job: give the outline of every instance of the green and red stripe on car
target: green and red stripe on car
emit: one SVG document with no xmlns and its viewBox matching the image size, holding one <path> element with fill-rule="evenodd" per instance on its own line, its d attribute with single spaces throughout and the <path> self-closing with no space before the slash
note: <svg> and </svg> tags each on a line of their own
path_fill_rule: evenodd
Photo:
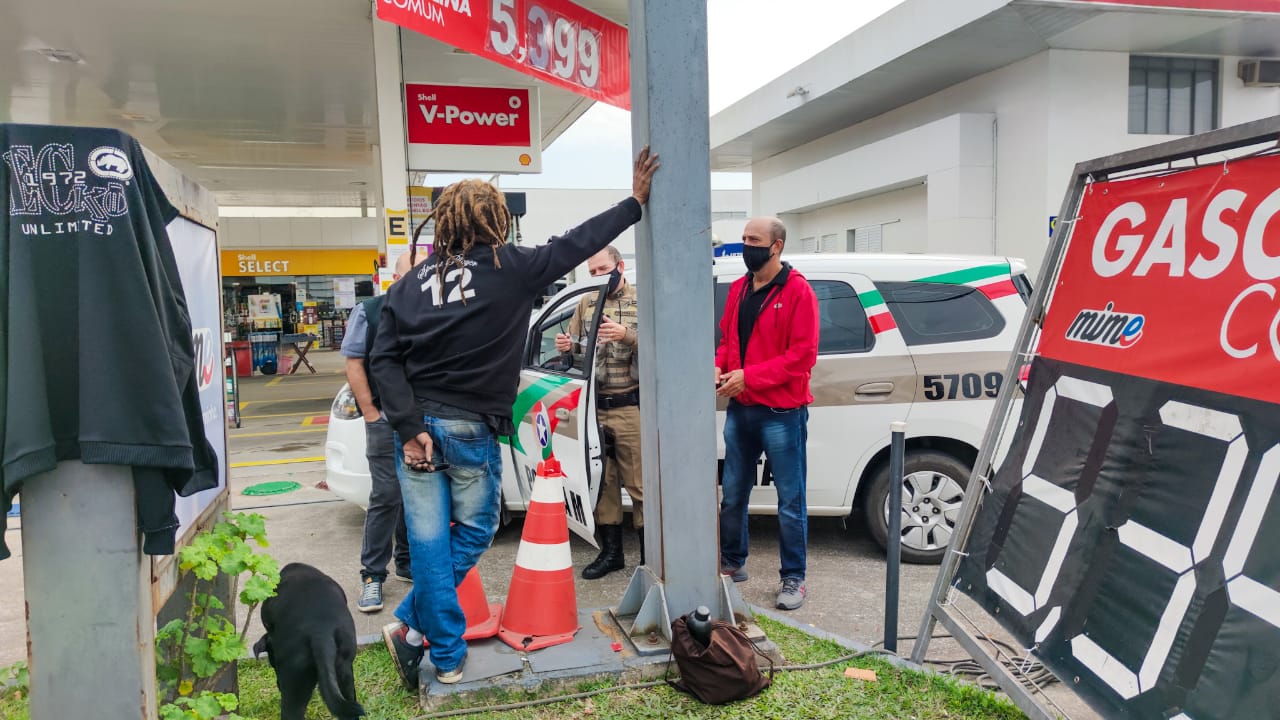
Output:
<svg viewBox="0 0 1280 720">
<path fill-rule="evenodd" d="M 910 282 L 947 284 L 973 287 L 991 300 L 1017 294 L 1018 290 L 1014 284 L 1010 275 L 1010 266 L 1006 263 L 979 266 L 916 279 Z M 877 335 L 897 327 L 896 323 L 881 293 L 876 289 L 857 295 L 864 308 L 873 331 Z"/>
</svg>

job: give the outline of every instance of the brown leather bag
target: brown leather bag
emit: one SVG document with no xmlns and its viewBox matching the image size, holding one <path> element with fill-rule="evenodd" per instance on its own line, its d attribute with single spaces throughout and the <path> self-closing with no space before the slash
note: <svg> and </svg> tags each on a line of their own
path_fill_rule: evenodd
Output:
<svg viewBox="0 0 1280 720">
<path fill-rule="evenodd" d="M 773 660 L 758 650 L 749 638 L 736 626 L 721 620 L 712 620 L 708 645 L 704 647 L 690 635 L 687 622 L 689 616 L 683 616 L 672 622 L 672 636 L 671 651 L 681 675 L 680 680 L 666 680 L 671 686 L 708 704 L 723 704 L 751 697 L 771 685 L 773 672 Z M 769 676 L 762 674 L 756 661 L 757 655 L 769 661 Z"/>
</svg>

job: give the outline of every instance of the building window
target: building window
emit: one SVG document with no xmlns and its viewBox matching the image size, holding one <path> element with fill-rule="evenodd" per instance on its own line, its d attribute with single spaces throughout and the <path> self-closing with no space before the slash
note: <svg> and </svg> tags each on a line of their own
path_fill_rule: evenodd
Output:
<svg viewBox="0 0 1280 720">
<path fill-rule="evenodd" d="M 852 229 L 847 231 L 847 247 L 849 252 L 872 253 L 882 252 L 883 225 L 875 224 Z"/>
<path fill-rule="evenodd" d="M 846 249 L 838 242 L 839 238 L 838 234 L 825 234 L 821 236 L 819 244 L 819 252 L 824 253 L 842 252 Z"/>
<path fill-rule="evenodd" d="M 804 237 L 799 239 L 798 244 L 798 249 L 800 253 L 814 253 L 818 252 L 818 239 L 810 235 L 810 237 Z"/>
<path fill-rule="evenodd" d="M 1219 72 L 1219 61 L 1215 59 L 1137 56 L 1130 56 L 1128 133 L 1135 134 L 1187 135 L 1203 132 L 1217 128 Z"/>
</svg>

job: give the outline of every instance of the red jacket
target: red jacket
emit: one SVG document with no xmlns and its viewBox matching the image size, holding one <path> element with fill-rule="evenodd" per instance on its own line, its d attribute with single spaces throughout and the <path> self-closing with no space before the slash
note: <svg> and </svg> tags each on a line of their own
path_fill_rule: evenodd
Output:
<svg viewBox="0 0 1280 720">
<path fill-rule="evenodd" d="M 750 276 L 743 276 L 732 284 L 720 324 L 721 338 L 716 354 L 716 365 L 724 373 L 744 367 L 745 390 L 735 398 L 743 405 L 760 405 L 777 408 L 794 408 L 810 404 L 813 400 L 810 388 L 811 371 L 816 363 L 819 338 L 819 315 L 816 295 L 802 274 L 791 267 L 786 282 L 781 288 L 771 288 L 758 316 L 746 349 L 745 363 L 742 362 L 738 330 L 739 308 Z"/>
</svg>

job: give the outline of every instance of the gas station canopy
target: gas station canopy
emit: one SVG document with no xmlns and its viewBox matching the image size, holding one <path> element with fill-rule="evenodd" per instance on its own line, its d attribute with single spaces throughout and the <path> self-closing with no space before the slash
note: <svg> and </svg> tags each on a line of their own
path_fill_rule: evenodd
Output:
<svg viewBox="0 0 1280 720">
<path fill-rule="evenodd" d="M 109 4 L 52 0 L 0 4 L 0 121 L 120 127 L 215 194 L 220 205 L 291 206 L 378 206 L 378 125 L 373 42 L 374 4 L 365 0 L 222 0 L 205 3 L 176 3 L 165 0 L 117 0 Z M 546 148 L 593 104 L 591 99 L 426 36 L 407 30 L 400 31 L 404 82 L 539 87 L 541 144 Z M 577 0 L 577 5 L 625 26 L 628 0 Z"/>
</svg>

